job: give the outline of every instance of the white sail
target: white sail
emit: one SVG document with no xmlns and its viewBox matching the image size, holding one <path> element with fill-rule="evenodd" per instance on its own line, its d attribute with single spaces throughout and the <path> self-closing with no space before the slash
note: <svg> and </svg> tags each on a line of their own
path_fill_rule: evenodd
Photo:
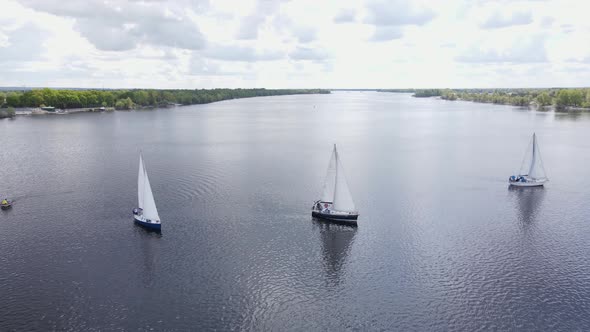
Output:
<svg viewBox="0 0 590 332">
<path fill-rule="evenodd" d="M 531 160 L 531 165 L 529 169 L 529 176 L 536 179 L 542 179 L 546 178 L 545 170 L 544 169 L 540 152 L 536 138 L 536 134 L 533 134 L 533 147 L 532 151 L 533 157 Z"/>
<path fill-rule="evenodd" d="M 336 182 L 336 147 L 334 144 L 334 148 L 330 159 L 328 168 L 323 188 L 323 192 L 321 198 L 321 202 L 334 202 L 334 193 Z"/>
<path fill-rule="evenodd" d="M 143 209 L 144 203 L 144 193 L 145 181 L 144 168 L 142 155 L 140 154 L 139 162 L 138 181 L 138 207 L 142 209 Z"/>
<path fill-rule="evenodd" d="M 539 147 L 536 139 L 536 135 L 534 133 L 526 153 L 525 158 L 521 167 L 520 175 L 526 175 L 533 179 L 545 179 L 546 177 L 545 171 L 543 165 Z"/>
<path fill-rule="evenodd" d="M 334 210 L 338 211 L 347 212 L 356 212 L 356 208 L 351 195 L 346 179 L 343 167 L 339 157 L 338 153 L 335 148 L 334 150 L 336 165 L 336 181 L 334 193 L 334 200 L 333 202 Z"/>
<path fill-rule="evenodd" d="M 143 175 L 143 188 L 141 186 L 137 189 L 139 190 L 143 189 L 143 193 L 144 194 L 138 193 L 138 197 L 144 201 L 140 202 L 140 206 L 143 210 L 143 216 L 147 219 L 154 221 L 160 221 L 160 218 L 158 214 L 150 184 L 146 169 L 142 159 L 140 159 L 140 165 L 143 166 L 140 170 L 140 175 L 144 174 Z"/>
</svg>

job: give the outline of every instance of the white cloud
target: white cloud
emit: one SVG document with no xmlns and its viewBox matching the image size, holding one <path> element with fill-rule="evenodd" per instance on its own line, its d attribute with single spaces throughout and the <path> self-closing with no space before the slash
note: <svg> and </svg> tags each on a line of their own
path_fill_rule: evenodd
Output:
<svg viewBox="0 0 590 332">
<path fill-rule="evenodd" d="M 356 13 L 354 9 L 346 8 L 341 10 L 340 10 L 336 16 L 334 18 L 334 22 L 337 23 L 350 23 L 355 21 L 356 19 Z"/>
<path fill-rule="evenodd" d="M 174 0 L 97 0 L 75 1 L 49 0 L 0 0 L 0 75 L 3 85 L 33 85 L 40 86 L 194 88 L 229 87 L 368 87 L 387 88 L 404 87 L 537 86 L 587 85 L 587 70 L 574 71 L 588 64 L 590 57 L 590 22 L 587 17 L 590 3 L 582 0 L 511 1 L 463 0 L 432 1 L 422 0 L 350 0 L 328 1 L 304 0 Z"/>
<path fill-rule="evenodd" d="M 370 0 L 367 5 L 368 14 L 364 22 L 375 26 L 374 34 L 370 37 L 370 41 L 376 41 L 380 42 L 403 38 L 403 26 L 415 25 L 420 26 L 430 22 L 436 16 L 433 10 L 419 4 L 415 4 L 407 0 L 396 0 L 392 1 L 376 0 Z"/>
<path fill-rule="evenodd" d="M 395 0 L 391 1 L 379 0 L 373 0 L 368 2 L 367 7 L 369 13 L 365 22 L 379 26 L 392 26 L 415 25 L 422 25 L 432 20 L 437 15 L 427 7 L 419 4 L 415 4 L 407 0 Z"/>
<path fill-rule="evenodd" d="M 213 59 L 229 61 L 242 61 L 246 62 L 269 61 L 279 60 L 285 57 L 284 53 L 277 51 L 268 51 L 270 50 L 259 51 L 250 47 L 231 45 L 215 45 L 202 52 L 207 57 Z"/>
<path fill-rule="evenodd" d="M 533 22 L 532 15 L 530 11 L 502 13 L 501 11 L 496 11 L 489 17 L 480 25 L 482 28 L 487 29 L 503 28 L 518 25 L 527 25 Z"/>
<path fill-rule="evenodd" d="M 518 36 L 514 42 L 504 49 L 493 49 L 479 47 L 475 47 L 469 50 L 465 53 L 457 56 L 457 60 L 462 62 L 481 63 L 499 63 L 528 64 L 548 61 L 545 45 L 546 37 L 542 35 L 534 36 Z M 481 44 L 485 46 L 485 42 Z"/>
<path fill-rule="evenodd" d="M 187 16 L 183 12 L 158 1 L 148 2 L 121 1 L 116 3 L 96 0 L 78 1 L 38 0 L 22 0 L 22 3 L 35 10 L 74 19 L 75 23 L 74 28 L 92 43 L 100 50 L 117 51 L 133 49 L 139 44 L 143 43 L 189 49 L 200 49 L 204 47 L 205 40 L 197 25 Z"/>
<path fill-rule="evenodd" d="M 541 27 L 545 28 L 549 28 L 553 26 L 553 24 L 555 21 L 556 20 L 552 17 L 546 16 L 548 17 L 543 17 L 543 19 L 541 21 Z"/>
<path fill-rule="evenodd" d="M 47 33 L 33 23 L 28 23 L 14 30 L 5 32 L 7 33 L 6 40 L 0 48 L 0 63 L 11 62 L 21 62 L 35 60 L 40 58 L 44 52 L 44 48 L 43 45 L 47 36 Z"/>
<path fill-rule="evenodd" d="M 246 40 L 257 39 L 258 35 L 259 26 L 266 20 L 266 16 L 263 16 L 259 14 L 255 14 L 244 17 L 237 33 L 237 39 L 241 39 Z"/>
<path fill-rule="evenodd" d="M 323 50 L 318 48 L 304 47 L 299 46 L 296 49 L 289 53 L 289 57 L 294 60 L 308 60 L 321 61 L 326 59 L 330 57 L 329 53 Z"/>
<path fill-rule="evenodd" d="M 576 63 L 590 64 L 590 55 L 585 55 L 587 56 L 583 56 L 573 57 L 568 59 L 567 62 Z"/>
<path fill-rule="evenodd" d="M 396 39 L 399 39 L 403 37 L 403 32 L 400 27 L 392 26 L 381 27 L 377 26 L 374 33 L 371 37 L 371 40 L 380 42 L 381 41 L 388 41 Z"/>
<path fill-rule="evenodd" d="M 307 25 L 303 22 L 297 22 L 289 16 L 285 14 L 276 15 L 272 21 L 273 30 L 280 33 L 287 38 L 293 37 L 295 39 L 300 43 L 309 43 L 315 40 L 317 36 L 317 31 L 312 26 Z"/>
<path fill-rule="evenodd" d="M 258 0 L 255 7 L 252 12 L 243 18 L 236 36 L 237 38 L 246 40 L 257 39 L 260 26 L 264 24 L 271 15 L 275 14 L 279 10 L 281 5 L 286 0 Z"/>
<path fill-rule="evenodd" d="M 244 66 L 226 66 L 225 70 L 220 61 L 211 60 L 195 54 L 190 60 L 188 74 L 201 77 L 205 76 L 208 77 L 222 77 L 245 76 L 252 76 L 252 73 L 246 70 L 245 70 Z"/>
</svg>

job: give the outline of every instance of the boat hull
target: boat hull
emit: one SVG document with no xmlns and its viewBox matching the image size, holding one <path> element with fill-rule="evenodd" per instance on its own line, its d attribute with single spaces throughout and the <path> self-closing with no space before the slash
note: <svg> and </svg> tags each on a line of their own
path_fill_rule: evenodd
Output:
<svg viewBox="0 0 590 332">
<path fill-rule="evenodd" d="M 327 214 L 319 212 L 312 210 L 312 217 L 336 223 L 354 226 L 358 226 L 357 221 L 359 215 L 357 214 L 346 214 L 348 215 L 340 214 Z"/>
<path fill-rule="evenodd" d="M 531 182 L 509 182 L 510 186 L 519 187 L 533 187 L 542 186 L 548 181 L 541 181 L 535 182 L 529 181 Z"/>
<path fill-rule="evenodd" d="M 7 210 L 11 208 L 13 206 L 10 204 L 6 205 L 0 205 L 0 209 L 5 210 Z"/>
<path fill-rule="evenodd" d="M 161 223 L 156 223 L 146 222 L 141 216 L 135 215 L 134 216 L 134 220 L 135 224 L 136 224 L 147 229 L 157 231 L 161 231 Z"/>
</svg>

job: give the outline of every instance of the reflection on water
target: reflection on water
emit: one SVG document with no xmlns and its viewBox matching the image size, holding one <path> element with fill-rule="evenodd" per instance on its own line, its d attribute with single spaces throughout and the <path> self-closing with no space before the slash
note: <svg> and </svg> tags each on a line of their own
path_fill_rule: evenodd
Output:
<svg viewBox="0 0 590 332">
<path fill-rule="evenodd" d="M 555 119 L 560 120 L 573 120 L 573 121 L 586 119 L 584 120 L 587 120 L 590 116 L 590 114 L 586 112 L 580 111 L 571 111 L 557 110 L 554 112 L 555 118 Z"/>
<path fill-rule="evenodd" d="M 345 268 L 346 260 L 354 239 L 357 229 L 352 227 L 329 223 L 319 219 L 313 218 L 313 223 L 319 231 L 322 248 L 323 261 L 326 272 L 326 276 L 327 280 L 337 283 L 339 283 Z"/>
<path fill-rule="evenodd" d="M 540 207 L 541 206 L 546 192 L 544 186 L 532 187 L 519 187 L 509 186 L 509 191 L 515 198 L 515 207 L 517 211 L 519 219 L 524 226 L 530 225 L 534 223 Z"/>
<path fill-rule="evenodd" d="M 154 282 L 155 267 L 159 252 L 158 253 L 157 245 L 156 241 L 159 241 L 162 236 L 160 232 L 145 229 L 138 225 L 133 224 L 135 228 L 140 234 L 139 244 L 139 249 L 141 253 L 143 261 L 143 268 L 142 275 L 144 287 L 146 285 L 152 286 Z"/>
<path fill-rule="evenodd" d="M 252 98 L 148 112 L 90 113 L 59 117 L 20 117 L 15 121 L 0 121 L 3 143 L 0 158 L 3 175 L 0 193 L 16 200 L 13 210 L 0 212 L 0 331 L 137 330 L 190 331 L 194 330 L 403 331 L 551 330 L 590 331 L 590 266 L 588 259 L 590 236 L 590 177 L 585 176 L 590 160 L 590 113 L 520 112 L 508 106 L 414 98 L 409 93 L 335 93 L 328 95 Z M 335 142 L 344 150 L 349 185 L 364 221 L 357 229 L 309 221 L 309 203 L 317 195 L 325 176 L 326 150 Z M 524 145 L 535 131 L 540 138 L 546 170 L 561 175 L 544 188 L 506 189 L 506 170 L 521 164 Z M 137 205 L 137 153 L 140 148 L 150 162 L 150 181 L 164 225 L 162 237 L 133 224 L 131 209 Z"/>
</svg>

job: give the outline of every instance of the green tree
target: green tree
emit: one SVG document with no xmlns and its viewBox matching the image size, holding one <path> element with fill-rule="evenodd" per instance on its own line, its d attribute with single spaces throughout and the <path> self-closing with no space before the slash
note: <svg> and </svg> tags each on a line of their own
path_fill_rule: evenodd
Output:
<svg viewBox="0 0 590 332">
<path fill-rule="evenodd" d="M 551 105 L 553 101 L 552 99 L 547 92 L 544 91 L 536 97 L 536 100 L 539 106 L 546 106 Z"/>
<path fill-rule="evenodd" d="M 587 89 L 585 97 L 585 101 L 583 105 L 583 107 L 590 108 L 590 89 Z"/>
<path fill-rule="evenodd" d="M 135 103 L 142 106 L 146 106 L 150 104 L 149 101 L 150 98 L 149 93 L 143 90 L 135 90 L 137 91 L 133 91 L 131 95 L 134 102 Z"/>
<path fill-rule="evenodd" d="M 457 99 L 457 95 L 454 91 L 450 90 L 445 90 L 442 94 L 441 98 L 447 100 L 455 100 Z"/>
<path fill-rule="evenodd" d="M 585 100 L 585 96 L 583 92 L 583 91 L 577 89 L 575 90 L 571 90 L 570 93 L 570 100 L 571 106 L 578 107 L 579 107 L 583 104 Z"/>
<path fill-rule="evenodd" d="M 58 91 L 47 88 L 45 88 L 41 90 L 37 90 L 37 93 L 40 94 L 45 104 L 49 106 L 55 106 L 57 101 L 57 97 Z"/>
<path fill-rule="evenodd" d="M 585 98 L 583 92 L 580 90 L 568 90 L 562 89 L 557 93 L 556 100 L 556 107 L 563 108 L 568 106 L 577 107 L 581 106 L 583 103 Z"/>
<path fill-rule="evenodd" d="M 124 110 L 128 110 L 133 109 L 134 105 L 133 100 L 132 102 L 131 98 L 127 97 L 128 98 L 117 100 L 117 102 L 115 104 L 115 108 L 117 109 Z"/>
<path fill-rule="evenodd" d="M 24 92 L 16 91 L 6 93 L 6 105 L 14 107 L 37 107 L 43 104 L 61 108 L 94 107 L 105 105 L 109 107 L 114 106 L 124 109 L 133 108 L 136 104 L 141 106 L 154 105 L 160 105 L 168 103 L 197 104 L 229 99 L 246 97 L 311 93 L 329 93 L 330 91 L 317 89 L 303 90 L 285 89 L 281 90 L 249 89 L 173 90 L 108 90 L 104 91 L 94 90 L 70 90 L 36 89 Z"/>
<path fill-rule="evenodd" d="M 7 106 L 12 107 L 21 107 L 21 99 L 19 94 L 15 93 L 9 93 L 6 97 L 6 102 Z"/>
</svg>

